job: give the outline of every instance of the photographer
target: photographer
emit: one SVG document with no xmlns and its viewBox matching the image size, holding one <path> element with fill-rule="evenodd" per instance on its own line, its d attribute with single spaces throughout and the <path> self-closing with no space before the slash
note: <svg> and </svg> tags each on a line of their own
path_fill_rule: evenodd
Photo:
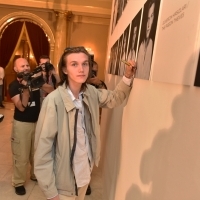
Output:
<svg viewBox="0 0 200 200">
<path fill-rule="evenodd" d="M 98 89 L 107 89 L 107 88 L 106 84 L 97 77 L 98 71 L 98 66 L 97 62 L 93 61 L 92 62 L 92 73 L 91 77 L 88 81 L 88 83 L 94 86 Z"/>
<path fill-rule="evenodd" d="M 49 84 L 49 85 L 53 86 L 54 89 L 56 89 L 57 85 L 60 81 L 59 75 L 57 74 L 55 69 L 53 65 L 50 63 L 50 59 L 49 56 L 45 55 L 43 55 L 40 57 L 39 64 L 43 69 L 43 77 L 45 81 L 45 83 Z M 49 94 L 43 91 L 41 91 L 41 102 L 42 102 L 44 98 Z"/>
<path fill-rule="evenodd" d="M 49 92 L 53 91 L 52 86 L 45 84 L 42 77 L 42 72 L 38 72 L 41 74 L 39 77 L 36 73 L 37 77 L 32 79 L 30 76 L 34 73 L 30 73 L 30 66 L 26 59 L 22 58 L 17 58 L 14 63 L 14 69 L 17 74 L 17 79 L 10 83 L 9 88 L 9 92 L 11 99 L 15 106 L 13 125 L 11 139 L 11 143 L 13 158 L 13 169 L 12 184 L 15 188 L 16 195 L 24 195 L 26 192 L 24 186 L 26 179 L 27 169 L 30 160 L 31 168 L 30 175 L 30 179 L 34 181 L 38 181 L 37 180 L 34 174 L 34 163 L 33 165 L 34 149 L 35 127 L 37 122 L 40 110 L 40 92 L 39 87 L 41 87 L 44 91 Z M 38 88 L 31 88 L 34 83 L 37 87 L 37 83 L 39 85 Z"/>
</svg>

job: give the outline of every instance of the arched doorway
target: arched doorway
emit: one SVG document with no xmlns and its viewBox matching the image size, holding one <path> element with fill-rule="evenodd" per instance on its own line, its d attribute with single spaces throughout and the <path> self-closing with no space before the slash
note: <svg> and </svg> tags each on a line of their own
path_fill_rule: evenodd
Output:
<svg viewBox="0 0 200 200">
<path fill-rule="evenodd" d="M 1 55 L 0 64 L 5 70 L 4 88 L 3 95 L 5 100 L 9 101 L 10 99 L 8 93 L 8 86 L 12 80 L 16 79 L 16 75 L 13 69 L 13 61 L 19 57 L 23 57 L 27 59 L 31 65 L 32 69 L 36 66 L 39 59 L 39 56 L 45 54 L 50 56 L 50 58 L 53 58 L 54 44 L 55 42 L 54 37 L 50 28 L 46 23 L 46 22 L 37 16 L 31 13 L 23 12 L 18 12 L 16 13 L 12 13 L 6 16 L 0 20 L 0 53 Z M 7 42 L 15 39 L 13 44 L 16 46 L 8 45 L 6 46 Z M 7 51 L 4 50 L 7 48 Z M 7 47 L 13 48 L 11 49 Z"/>
</svg>

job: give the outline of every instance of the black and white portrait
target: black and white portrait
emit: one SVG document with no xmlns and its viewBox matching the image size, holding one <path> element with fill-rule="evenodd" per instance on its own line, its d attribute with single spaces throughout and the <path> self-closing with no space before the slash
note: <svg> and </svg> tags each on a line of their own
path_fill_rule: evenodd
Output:
<svg viewBox="0 0 200 200">
<path fill-rule="evenodd" d="M 115 27 L 117 24 L 123 12 L 123 11 L 125 8 L 127 4 L 128 0 L 114 0 L 114 3 L 112 17 L 111 30 L 111 34 L 112 34 L 115 28 Z"/>
<path fill-rule="evenodd" d="M 117 60 L 118 46 L 118 41 L 116 41 L 114 45 L 112 47 L 110 53 L 109 66 L 108 64 L 109 68 L 108 66 L 108 72 L 109 74 L 113 74 L 114 76 L 115 72 L 116 64 Z"/>
<path fill-rule="evenodd" d="M 157 25 L 158 13 L 159 15 L 160 0 L 147 0 L 147 1 L 144 6 L 143 13 L 142 23 L 140 36 L 138 53 L 137 58 L 137 70 L 136 77 L 139 78 L 148 80 L 150 75 L 152 57 L 155 38 Z"/>
<path fill-rule="evenodd" d="M 119 56 L 120 60 L 119 65 L 118 75 L 121 76 L 123 76 L 124 75 L 125 65 L 122 61 L 123 60 L 127 60 L 127 49 L 129 40 L 129 36 L 130 24 L 125 30 L 123 34 L 123 35 L 122 39 L 123 37 L 121 48 L 121 52 Z"/>
<path fill-rule="evenodd" d="M 118 41 L 117 51 L 116 56 L 116 61 L 115 70 L 114 74 L 117 75 L 119 74 L 119 70 L 121 65 L 120 61 L 121 57 L 121 53 L 123 44 L 123 35 L 121 35 Z"/>
<path fill-rule="evenodd" d="M 138 36 L 140 24 L 141 18 L 141 13 L 142 11 L 140 10 L 137 15 L 136 15 L 132 21 L 131 25 L 131 29 L 129 41 L 127 57 L 127 60 L 136 60 L 136 53 L 138 42 Z"/>
</svg>

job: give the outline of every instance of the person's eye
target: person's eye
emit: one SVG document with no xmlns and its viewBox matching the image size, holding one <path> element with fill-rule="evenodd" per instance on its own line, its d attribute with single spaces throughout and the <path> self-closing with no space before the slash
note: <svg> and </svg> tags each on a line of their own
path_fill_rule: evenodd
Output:
<svg viewBox="0 0 200 200">
<path fill-rule="evenodd" d="M 76 67 L 77 65 L 77 63 L 72 63 L 72 66 Z"/>
<path fill-rule="evenodd" d="M 83 63 L 83 66 L 88 66 L 90 64 L 88 63 Z"/>
</svg>

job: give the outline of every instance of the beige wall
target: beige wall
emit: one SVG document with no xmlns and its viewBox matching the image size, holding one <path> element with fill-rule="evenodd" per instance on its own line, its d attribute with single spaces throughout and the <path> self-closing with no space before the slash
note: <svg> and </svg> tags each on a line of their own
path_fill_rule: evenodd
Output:
<svg viewBox="0 0 200 200">
<path fill-rule="evenodd" d="M 192 85 L 185 86 L 184 81 L 189 77 L 194 80 L 194 73 L 192 78 L 190 73 L 196 69 L 196 62 L 193 61 L 197 53 L 192 51 L 187 53 L 188 59 L 185 63 L 173 66 L 175 70 L 172 72 L 178 74 L 180 69 L 182 76 L 180 84 L 174 84 L 164 81 L 155 81 L 135 79 L 133 85 L 127 104 L 125 103 L 121 106 L 112 110 L 103 109 L 101 125 L 102 148 L 101 163 L 103 167 L 103 200 L 110 200 L 187 200 L 200 198 L 200 145 L 200 128 L 199 124 L 200 114 L 199 102 L 200 96 L 200 88 Z M 108 53 L 112 46 L 145 2 L 144 0 L 138 1 L 128 1 L 128 6 L 125 10 L 112 36 L 110 35 L 108 42 Z M 112 90 L 122 77 L 106 74 L 106 82 L 109 88 Z M 162 68 L 162 62 L 169 61 L 169 63 L 174 63 L 168 55 L 162 55 L 162 59 L 160 65 Z M 190 13 L 184 15 L 186 20 L 184 27 L 193 22 L 186 18 Z M 192 0 L 189 5 L 199 5 L 198 0 Z M 191 38 L 189 33 L 185 35 L 181 34 L 186 40 Z M 176 44 L 176 40 L 167 45 L 172 47 Z M 179 38 L 180 31 L 178 32 L 174 31 L 177 35 L 173 38 Z M 167 4 L 173 1 L 163 0 Z M 195 43 L 194 49 L 200 43 Z M 185 2 L 179 0 L 179 3 L 184 4 Z M 152 73 L 156 73 L 155 68 Z M 159 44 L 165 48 L 165 45 Z M 173 58 L 176 59 L 176 54 Z M 198 41 L 196 37 L 194 40 Z"/>
<path fill-rule="evenodd" d="M 96 62 L 97 62 L 99 66 L 99 70 L 98 77 L 102 80 L 104 80 L 104 76 L 105 62 L 106 56 L 107 42 L 109 26 L 108 24 L 109 20 L 107 20 L 106 24 L 97 24 L 99 23 L 99 19 L 97 17 L 96 21 L 97 21 L 95 25 L 95 19 L 93 16 L 93 21 L 92 23 L 84 22 L 74 22 L 71 34 L 70 46 L 83 46 L 91 48 L 94 53 L 94 58 Z"/>
<path fill-rule="evenodd" d="M 127 103 L 124 109 L 123 116 L 119 115 L 122 111 L 122 106 L 112 111 L 104 110 L 102 118 L 102 124 L 107 125 L 106 129 L 102 129 L 106 135 L 104 138 L 104 152 L 103 157 L 104 162 L 103 181 L 104 200 L 152 200 L 157 199 L 180 200 L 199 199 L 200 195 L 199 185 L 200 181 L 200 160 L 199 156 L 200 150 L 200 136 L 199 134 L 200 128 L 199 124 L 200 110 L 198 103 L 200 96 L 200 89 L 196 87 L 190 87 L 178 85 L 146 81 L 135 79 L 133 87 Z M 114 79 L 110 82 L 114 83 Z"/>
</svg>

